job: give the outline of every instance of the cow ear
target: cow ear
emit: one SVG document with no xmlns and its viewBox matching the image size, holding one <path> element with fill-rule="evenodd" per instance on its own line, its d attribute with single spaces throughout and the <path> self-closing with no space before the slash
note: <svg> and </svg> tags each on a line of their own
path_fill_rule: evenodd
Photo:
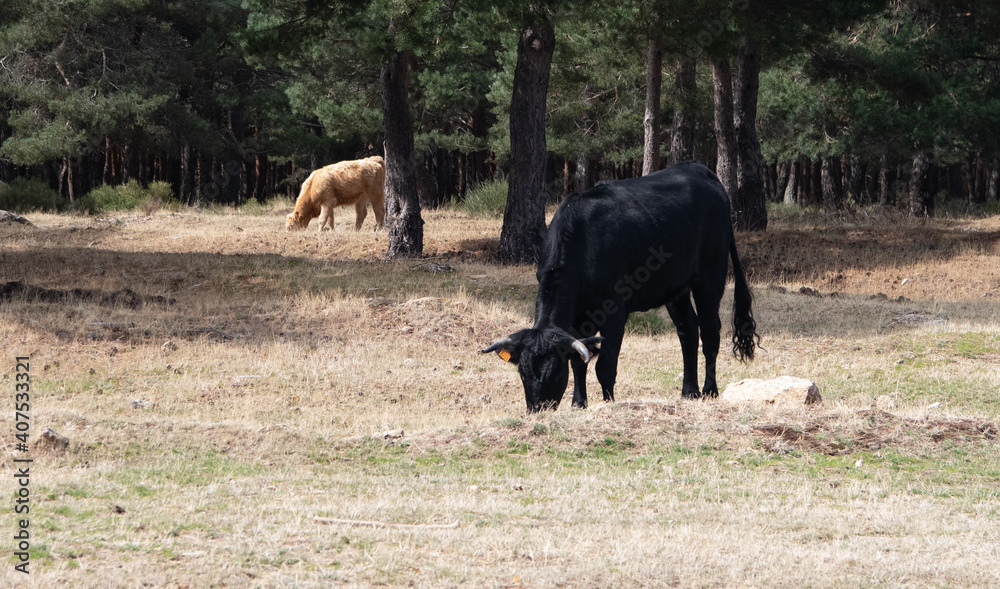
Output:
<svg viewBox="0 0 1000 589">
<path fill-rule="evenodd" d="M 481 353 L 486 353 L 495 352 L 499 357 L 505 361 L 517 364 L 520 355 L 518 346 L 511 337 L 507 337 L 495 342 L 485 349 L 480 350 Z"/>
<path fill-rule="evenodd" d="M 603 341 L 604 338 L 599 336 L 594 336 L 579 340 L 586 348 L 589 352 L 592 358 L 594 358 L 600 354 L 600 350 L 599 346 Z"/>
</svg>

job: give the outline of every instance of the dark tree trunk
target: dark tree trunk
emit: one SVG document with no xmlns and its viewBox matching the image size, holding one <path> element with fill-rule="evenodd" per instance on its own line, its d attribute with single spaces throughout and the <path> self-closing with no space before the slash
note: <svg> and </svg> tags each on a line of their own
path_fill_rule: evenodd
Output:
<svg viewBox="0 0 1000 589">
<path fill-rule="evenodd" d="M 822 204 L 823 200 L 822 175 L 822 159 L 818 159 L 811 163 L 812 167 L 811 177 L 812 183 L 810 187 L 809 200 L 808 204 L 811 206 Z"/>
<path fill-rule="evenodd" d="M 865 168 L 861 163 L 860 157 L 851 155 L 846 157 L 845 180 L 847 184 L 846 188 L 848 197 L 852 199 L 856 203 L 860 204 L 864 202 L 863 192 L 864 188 L 865 172 Z"/>
<path fill-rule="evenodd" d="M 737 174 L 736 135 L 734 125 L 731 68 L 728 58 L 713 62 L 714 108 L 714 126 L 717 145 L 717 154 L 716 173 L 731 199 L 735 198 L 738 185 Z"/>
<path fill-rule="evenodd" d="M 472 118 L 470 126 L 474 137 L 481 140 L 485 143 L 492 125 L 490 110 L 487 107 L 488 102 L 484 100 L 478 100 L 475 109 L 472 114 Z M 470 186 L 476 185 L 483 182 L 489 175 L 488 167 L 489 159 L 489 151 L 485 149 L 475 151 L 470 154 L 469 167 L 469 176 L 468 181 Z"/>
<path fill-rule="evenodd" d="M 104 163 L 102 178 L 102 182 L 105 184 L 111 184 L 113 180 L 113 150 L 110 143 L 110 139 L 107 135 L 105 138 Z"/>
<path fill-rule="evenodd" d="M 535 13 L 535 19 L 522 30 L 518 45 L 510 110 L 510 137 L 511 145 L 508 193 L 498 253 L 500 261 L 507 263 L 533 263 L 537 261 L 545 230 L 544 211 L 546 196 L 544 190 L 544 178 L 547 155 L 545 132 L 545 111 L 551 61 L 555 45 L 554 30 L 551 21 Z"/>
<path fill-rule="evenodd" d="M 788 161 L 777 163 L 777 172 L 774 199 L 777 202 L 783 202 L 785 193 L 791 176 L 792 163 Z"/>
<path fill-rule="evenodd" d="M 783 196 L 783 200 L 784 204 L 789 205 L 795 204 L 796 200 L 796 193 L 799 181 L 801 164 L 797 161 L 791 162 L 787 184 Z"/>
<path fill-rule="evenodd" d="M 811 189 L 812 177 L 812 165 L 810 160 L 806 159 L 799 162 L 800 174 L 797 191 L 797 203 L 803 207 L 808 206 L 810 199 L 809 193 Z"/>
<path fill-rule="evenodd" d="M 430 148 L 422 151 L 416 169 L 416 178 L 418 195 L 418 199 L 422 207 L 432 205 L 438 193 L 436 177 L 431 171 L 434 159 L 434 149 Z"/>
<path fill-rule="evenodd" d="M 821 165 L 821 179 L 824 210 L 828 213 L 844 210 L 843 185 L 841 178 L 841 168 L 840 157 L 823 157 Z"/>
<path fill-rule="evenodd" d="M 954 163 L 948 166 L 948 189 L 947 194 L 950 199 L 965 200 L 967 196 L 964 188 L 963 169 L 963 164 Z"/>
<path fill-rule="evenodd" d="M 662 51 L 655 39 L 656 31 L 653 30 L 659 20 L 654 17 L 651 27 L 651 38 L 648 44 L 647 53 L 645 112 L 643 123 L 644 132 L 643 175 L 659 170 L 661 161 L 660 140 L 661 115 L 660 111 L 662 80 Z"/>
<path fill-rule="evenodd" d="M 674 89 L 677 105 L 674 112 L 671 139 L 671 163 L 691 160 L 695 159 L 695 136 L 696 116 L 695 112 L 696 76 L 696 62 L 690 59 L 682 58 L 677 61 Z"/>
<path fill-rule="evenodd" d="M 181 150 L 180 175 L 180 181 L 178 198 L 181 202 L 190 203 L 191 181 L 191 156 L 190 144 L 185 143 Z"/>
<path fill-rule="evenodd" d="M 386 171 L 385 190 L 386 212 L 386 223 L 389 235 L 388 257 L 416 256 L 422 253 L 423 241 L 423 223 L 417 189 L 413 128 L 408 97 L 409 53 L 401 50 L 381 73 L 382 110 L 385 140 L 384 144 Z"/>
<path fill-rule="evenodd" d="M 778 191 L 777 187 L 778 185 L 777 168 L 776 164 L 765 164 L 764 168 L 765 174 L 765 183 L 767 200 L 774 202 L 780 200 L 777 195 Z"/>
<path fill-rule="evenodd" d="M 767 226 L 767 214 L 763 178 L 763 159 L 756 131 L 757 104 L 761 58 L 761 50 L 756 42 L 744 37 L 740 42 L 737 61 L 737 76 L 734 100 L 734 122 L 737 144 L 737 169 L 738 187 L 732 205 L 732 213 L 735 227 L 739 229 L 753 231 L 765 231 Z"/>
<path fill-rule="evenodd" d="M 933 216 L 934 206 L 933 200 L 934 196 L 928 189 L 928 173 L 932 167 L 932 157 L 929 151 L 921 151 L 914 156 L 911 174 L 908 206 L 909 216 L 924 216 L 929 217 Z"/>
<path fill-rule="evenodd" d="M 895 167 L 890 167 L 887 161 L 887 157 L 883 155 L 881 159 L 879 178 L 879 206 L 894 206 L 896 202 L 896 188 L 895 186 L 897 177 Z"/>
</svg>

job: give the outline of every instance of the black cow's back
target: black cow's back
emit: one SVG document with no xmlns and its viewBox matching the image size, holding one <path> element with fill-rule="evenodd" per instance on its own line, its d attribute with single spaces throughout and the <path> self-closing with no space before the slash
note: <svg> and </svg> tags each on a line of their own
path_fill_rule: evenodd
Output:
<svg viewBox="0 0 1000 589">
<path fill-rule="evenodd" d="M 728 198 L 716 175 L 702 164 L 686 162 L 643 177 L 605 183 L 585 192 L 567 197 L 557 211 L 548 230 L 538 271 L 540 293 L 536 309 L 536 321 L 561 316 L 560 323 L 578 324 L 585 312 L 621 306 L 626 313 L 654 308 L 685 292 L 706 272 L 726 272 L 732 235 Z"/>
</svg>

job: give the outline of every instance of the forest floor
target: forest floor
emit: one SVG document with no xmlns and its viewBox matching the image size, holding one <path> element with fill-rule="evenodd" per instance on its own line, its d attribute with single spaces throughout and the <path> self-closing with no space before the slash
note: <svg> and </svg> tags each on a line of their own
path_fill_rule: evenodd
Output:
<svg viewBox="0 0 1000 589">
<path fill-rule="evenodd" d="M 336 232 L 285 233 L 283 209 L 260 213 L 125 213 L 108 218 L 28 214 L 34 226 L 0 225 L 0 382 L 6 404 L 1 416 L 6 537 L 0 585 L 26 587 L 872 587 L 999 587 L 1000 570 L 1000 218 L 909 220 L 884 213 L 836 219 L 798 213 L 773 219 L 768 233 L 736 236 L 753 289 L 762 348 L 750 365 L 720 355 L 719 387 L 746 377 L 802 376 L 818 383 L 824 403 L 808 407 L 730 407 L 715 401 L 680 400 L 680 348 L 670 325 L 647 320 L 625 336 L 614 403 L 528 415 L 515 368 L 478 349 L 531 323 L 536 285 L 533 267 L 495 265 L 500 220 L 471 219 L 459 210 L 425 211 L 425 259 L 385 261 L 386 232 L 353 231 L 353 210 L 337 209 Z M 17 450 L 15 387 L 30 377 L 30 449 Z M 15 458 L 30 457 L 29 515 L 15 515 Z M 30 576 L 16 572 L 15 526 L 24 518 L 30 525 Z M 732 295 L 726 294 L 722 320 L 727 338 Z M 39 442 L 46 427 L 69 441 Z"/>
</svg>

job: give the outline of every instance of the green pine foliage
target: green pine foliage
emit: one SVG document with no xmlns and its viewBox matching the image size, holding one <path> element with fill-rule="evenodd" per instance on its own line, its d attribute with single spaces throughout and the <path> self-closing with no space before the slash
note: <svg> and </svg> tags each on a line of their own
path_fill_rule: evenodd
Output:
<svg viewBox="0 0 1000 589">
<path fill-rule="evenodd" d="M 77 210 L 144 208 L 123 190 L 94 188 L 96 184 L 138 177 L 140 184 L 169 172 L 173 197 L 190 203 L 197 188 L 205 202 L 245 203 L 298 184 L 313 167 L 380 152 L 383 141 L 380 76 L 388 57 L 403 49 L 412 55 L 411 92 L 416 162 L 433 178 L 434 202 L 445 202 L 467 186 L 503 177 L 509 153 L 509 103 L 525 4 L 392 0 L 321 2 L 290 0 L 222 0 L 212 1 L 91 0 L 84 2 L 0 0 L 0 57 L 0 180 L 11 182 L 19 175 L 45 181 L 34 188 L 14 187 L 30 201 L 22 206 L 63 209 L 69 205 L 68 190 L 54 199 L 42 189 L 70 164 L 78 198 Z M 677 57 L 697 57 L 696 156 L 711 165 L 715 155 L 711 60 L 733 56 L 741 34 L 754 34 L 764 49 L 758 109 L 758 132 L 767 162 L 854 156 L 870 168 L 888 155 L 890 166 L 906 165 L 916 152 L 927 152 L 937 167 L 974 160 L 987 167 L 1000 165 L 1000 6 L 988 0 L 939 1 L 829 0 L 811 3 L 719 0 L 682 4 L 643 0 L 573 3 L 548 1 L 538 3 L 554 23 L 557 39 L 547 98 L 546 144 L 553 167 L 587 159 L 600 180 L 634 169 L 642 154 L 646 47 L 652 33 L 664 49 L 661 153 L 668 158 L 672 114 L 678 105 L 671 86 Z M 273 183 L 249 195 L 248 171 L 286 165 Z M 181 153 L 189 154 L 186 182 L 180 182 Z M 654 12 L 661 17 L 656 27 L 649 27 Z"/>
</svg>

